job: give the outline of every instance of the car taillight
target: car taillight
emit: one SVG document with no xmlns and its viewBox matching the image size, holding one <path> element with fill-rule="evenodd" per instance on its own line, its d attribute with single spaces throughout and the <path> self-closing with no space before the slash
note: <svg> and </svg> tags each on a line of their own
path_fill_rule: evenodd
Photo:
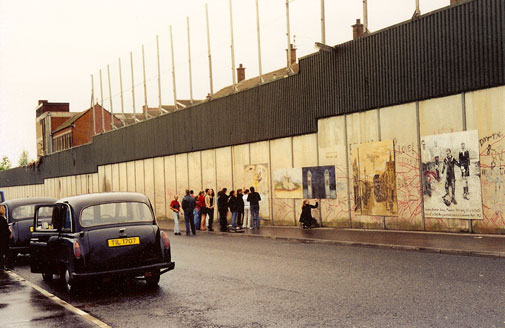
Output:
<svg viewBox="0 0 505 328">
<path fill-rule="evenodd" d="M 74 241 L 73 247 L 74 255 L 76 259 L 80 259 L 81 255 L 81 253 L 80 244 L 76 241 Z"/>
<path fill-rule="evenodd" d="M 170 248 L 170 242 L 168 236 L 166 232 L 162 231 L 162 240 L 165 247 L 166 248 Z"/>
</svg>

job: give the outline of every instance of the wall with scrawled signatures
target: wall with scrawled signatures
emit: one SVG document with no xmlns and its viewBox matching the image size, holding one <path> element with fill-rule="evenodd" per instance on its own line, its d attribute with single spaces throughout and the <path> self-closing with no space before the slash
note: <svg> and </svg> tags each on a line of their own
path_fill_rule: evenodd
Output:
<svg viewBox="0 0 505 328">
<path fill-rule="evenodd" d="M 99 166 L 96 173 L 46 179 L 43 184 L 1 188 L 9 199 L 31 196 L 51 196 L 59 198 L 87 193 L 115 191 L 134 191 L 146 194 L 151 200 L 158 218 L 171 219 L 169 204 L 176 194 L 183 196 L 185 189 L 193 189 L 196 193 L 207 188 L 218 190 L 224 187 L 231 189 L 248 188 L 252 178 L 259 175 L 247 176 L 246 167 L 266 170 L 258 183 L 262 183 L 266 206 L 262 210 L 262 225 L 297 225 L 303 199 L 290 199 L 274 198 L 272 173 L 275 169 L 335 165 L 336 198 L 317 200 L 320 205 L 312 214 L 323 225 L 327 227 L 486 233 L 505 233 L 505 86 L 416 102 L 345 115 L 330 117 L 318 120 L 318 129 L 316 133 L 181 154 L 111 164 Z M 480 165 L 480 178 L 482 201 L 482 219 L 426 217 L 424 212 L 421 149 L 421 137 L 471 130 L 477 130 Z M 394 155 L 398 214 L 393 216 L 380 216 L 362 215 L 356 209 L 359 190 L 353 183 L 353 168 L 357 158 L 357 149 L 361 144 L 392 139 L 394 146 Z M 456 180 L 457 188 L 461 188 L 461 180 Z"/>
</svg>

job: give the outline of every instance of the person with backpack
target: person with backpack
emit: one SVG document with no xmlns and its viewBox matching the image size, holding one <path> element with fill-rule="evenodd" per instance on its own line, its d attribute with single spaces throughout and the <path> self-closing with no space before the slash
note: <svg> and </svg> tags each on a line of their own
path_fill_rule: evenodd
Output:
<svg viewBox="0 0 505 328">
<path fill-rule="evenodd" d="M 186 189 L 186 194 L 183 199 L 182 202 L 182 207 L 184 212 L 184 216 L 186 229 L 186 235 L 189 236 L 190 234 L 190 228 L 193 235 L 195 235 L 196 234 L 193 214 L 196 204 L 196 202 L 193 194 L 194 194 L 193 190 L 190 190 Z"/>
</svg>

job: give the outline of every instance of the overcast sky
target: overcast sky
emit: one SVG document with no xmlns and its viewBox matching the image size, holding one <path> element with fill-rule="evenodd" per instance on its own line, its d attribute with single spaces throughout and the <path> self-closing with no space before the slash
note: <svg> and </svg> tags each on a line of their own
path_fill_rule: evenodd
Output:
<svg viewBox="0 0 505 328">
<path fill-rule="evenodd" d="M 158 93 L 156 47 L 156 35 L 159 35 L 161 70 L 162 104 L 173 104 L 169 25 L 173 26 L 177 99 L 189 99 L 188 47 L 186 17 L 190 19 L 191 51 L 194 99 L 203 99 L 209 91 L 209 81 L 205 16 L 205 3 L 208 3 L 214 87 L 214 92 L 232 83 L 230 40 L 229 0 L 143 0 L 101 0 L 73 1 L 65 0 L 0 0 L 0 157 L 7 155 L 15 167 L 23 150 L 28 150 L 30 159 L 36 158 L 35 109 L 40 99 L 56 102 L 70 102 L 70 111 L 79 112 L 89 108 L 91 99 L 91 74 L 95 79 L 95 100 L 100 100 L 99 70 L 102 70 L 104 107 L 110 109 L 107 72 L 107 65 L 110 65 L 113 107 L 114 112 L 121 111 L 118 61 L 121 57 L 125 111 L 132 112 L 130 51 L 133 52 L 136 110 L 140 110 L 144 102 L 142 59 L 142 43 L 145 51 L 148 103 L 150 107 L 158 107 Z M 286 11 L 285 0 L 259 0 L 263 73 L 286 66 Z M 233 21 L 236 67 L 241 63 L 246 67 L 246 79 L 258 75 L 255 0 L 233 0 Z M 290 5 L 290 30 L 300 57 L 315 52 L 314 42 L 321 41 L 320 0 L 291 0 Z M 351 25 L 362 16 L 362 0 L 325 0 L 326 43 L 332 46 L 350 40 L 352 36 Z M 375 31 L 411 18 L 415 8 L 415 0 L 369 0 L 369 30 Z M 449 0 L 420 0 L 422 14 L 449 5 Z"/>
</svg>

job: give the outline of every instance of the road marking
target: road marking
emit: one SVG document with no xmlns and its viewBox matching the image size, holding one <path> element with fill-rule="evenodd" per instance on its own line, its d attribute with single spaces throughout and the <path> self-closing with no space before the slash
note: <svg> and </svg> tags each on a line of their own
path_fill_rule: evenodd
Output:
<svg viewBox="0 0 505 328">
<path fill-rule="evenodd" d="M 44 289 L 36 285 L 20 276 L 12 271 L 6 271 L 11 277 L 18 281 L 22 282 L 27 285 L 31 287 L 39 292 L 43 295 L 70 311 L 80 316 L 84 319 L 94 324 L 99 327 L 106 328 L 112 327 L 98 319 L 94 317 L 88 313 L 77 308 L 58 297 Z"/>
</svg>

